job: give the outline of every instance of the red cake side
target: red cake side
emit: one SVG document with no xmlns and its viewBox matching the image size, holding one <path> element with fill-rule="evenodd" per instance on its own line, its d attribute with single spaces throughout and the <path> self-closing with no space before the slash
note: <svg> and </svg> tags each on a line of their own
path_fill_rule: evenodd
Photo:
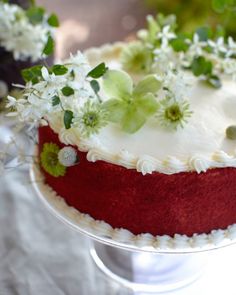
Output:
<svg viewBox="0 0 236 295">
<path fill-rule="evenodd" d="M 196 233 L 208 233 L 214 229 L 223 229 L 232 224 L 236 223 L 236 168 L 221 168 L 209 170 L 205 173 L 198 174 L 194 172 L 179 173 L 171 175 L 162 174 L 157 172 L 144 176 L 135 170 L 126 168 L 101 161 L 93 163 L 86 160 L 86 153 L 78 151 L 80 161 L 78 165 L 68 168 L 65 176 L 56 178 L 43 171 L 46 183 L 54 189 L 58 195 L 65 199 L 66 203 L 82 212 L 90 215 L 95 219 L 105 221 L 115 228 L 126 228 L 135 234 L 148 233 L 155 235 L 164 235 L 185 234 L 190 236 Z M 44 143 L 55 143 L 62 147 L 57 135 L 48 127 L 40 127 L 39 132 L 39 153 L 41 152 Z"/>
</svg>

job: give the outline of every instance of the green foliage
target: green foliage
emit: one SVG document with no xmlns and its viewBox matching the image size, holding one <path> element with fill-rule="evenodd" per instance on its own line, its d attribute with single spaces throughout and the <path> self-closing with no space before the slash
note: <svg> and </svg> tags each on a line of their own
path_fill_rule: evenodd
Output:
<svg viewBox="0 0 236 295">
<path fill-rule="evenodd" d="M 42 7 L 39 7 L 33 6 L 29 8 L 26 12 L 26 14 L 31 23 L 35 25 L 42 22 L 44 17 L 45 11 L 46 10 Z"/>
<path fill-rule="evenodd" d="M 59 21 L 57 15 L 53 13 L 53 14 L 50 15 L 47 21 L 50 26 L 53 27 L 59 27 Z"/>
<path fill-rule="evenodd" d="M 90 84 L 96 95 L 97 95 L 100 90 L 100 86 L 98 82 L 99 81 L 93 80 L 92 81 L 91 79 Z"/>
<path fill-rule="evenodd" d="M 74 89 L 69 86 L 66 86 L 61 89 L 61 90 L 64 96 L 70 96 L 74 94 Z"/>
<path fill-rule="evenodd" d="M 231 140 L 236 140 L 236 126 L 232 125 L 233 126 L 229 126 L 226 130 L 226 137 Z"/>
<path fill-rule="evenodd" d="M 101 77 L 105 74 L 108 69 L 105 64 L 104 62 L 102 63 L 97 66 L 92 70 L 89 72 L 87 76 L 93 78 L 93 79 L 97 79 Z"/>
<path fill-rule="evenodd" d="M 52 99 L 52 105 L 55 106 L 60 104 L 60 100 L 59 96 L 55 95 Z"/>
<path fill-rule="evenodd" d="M 198 77 L 202 75 L 207 76 L 211 75 L 213 66 L 211 61 L 206 60 L 203 56 L 199 56 L 194 59 L 192 63 L 191 68 L 194 74 L 194 75 Z"/>
<path fill-rule="evenodd" d="M 42 75 L 41 70 L 43 66 L 41 65 L 37 65 L 30 68 L 24 69 L 21 72 L 21 74 L 23 78 L 26 83 L 28 82 L 32 82 L 32 84 L 35 84 L 39 82 L 42 77 Z"/>
<path fill-rule="evenodd" d="M 64 115 L 64 124 L 66 129 L 70 129 L 71 127 L 74 116 L 73 112 L 69 110 L 65 110 Z"/>
<path fill-rule="evenodd" d="M 57 64 L 55 65 L 53 65 L 51 69 L 52 72 L 56 75 L 64 75 L 68 72 L 68 68 L 63 65 Z"/>
<path fill-rule="evenodd" d="M 51 38 L 51 34 L 50 36 L 49 34 L 47 42 L 43 50 L 43 54 L 45 54 L 47 56 L 51 55 L 53 53 L 54 49 L 54 41 L 52 37 Z"/>
</svg>

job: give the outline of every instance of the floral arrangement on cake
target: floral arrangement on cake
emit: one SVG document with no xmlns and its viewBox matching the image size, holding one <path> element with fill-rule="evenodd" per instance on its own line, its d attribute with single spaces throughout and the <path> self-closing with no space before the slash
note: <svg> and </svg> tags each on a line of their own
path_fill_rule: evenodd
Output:
<svg viewBox="0 0 236 295">
<path fill-rule="evenodd" d="M 96 134 L 100 132 L 103 127 L 110 124 L 117 124 L 122 131 L 131 135 L 137 132 L 145 125 L 148 120 L 155 122 L 157 128 L 161 128 L 167 132 L 174 132 L 180 128 L 184 128 L 193 114 L 189 100 L 189 95 L 194 79 L 217 91 L 222 85 L 224 77 L 236 79 L 236 43 L 231 36 L 227 39 L 218 32 L 214 32 L 207 27 L 203 27 L 190 34 L 178 33 L 175 16 L 164 17 L 159 14 L 155 19 L 152 15 L 147 17 L 148 28 L 138 32 L 136 41 L 123 45 L 120 60 L 123 69 L 109 69 L 103 61 L 93 69 L 89 64 L 85 56 L 79 52 L 62 63 L 49 67 L 40 65 L 27 69 L 22 72 L 26 85 L 22 86 L 23 92 L 19 100 L 9 95 L 7 107 L 13 109 L 9 116 L 17 116 L 21 122 L 26 122 L 32 127 L 36 127 L 40 124 L 46 125 L 55 121 L 63 122 L 65 132 L 72 134 L 75 129 L 79 135 L 79 140 L 82 147 L 89 142 L 96 140 Z M 60 147 L 48 144 L 41 156 L 41 162 L 44 169 L 53 176 L 63 176 L 67 166 L 77 163 L 77 159 L 68 151 L 59 158 Z M 229 126 L 226 132 L 227 139 L 236 139 L 236 126 Z M 69 164 L 65 165 L 63 158 L 69 158 Z M 48 160 L 47 155 L 51 155 L 52 159 Z"/>
<path fill-rule="evenodd" d="M 34 63 L 52 53 L 54 30 L 59 24 L 56 14 L 47 15 L 44 8 L 33 5 L 29 9 L 25 10 L 16 4 L 10 4 L 0 0 L 0 45 L 5 48 L 5 50 L 12 53 L 15 60 L 30 60 Z"/>
</svg>

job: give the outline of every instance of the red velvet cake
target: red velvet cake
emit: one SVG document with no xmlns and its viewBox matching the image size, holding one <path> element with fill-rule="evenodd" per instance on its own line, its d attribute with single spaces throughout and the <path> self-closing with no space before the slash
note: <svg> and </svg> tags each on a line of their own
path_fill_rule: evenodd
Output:
<svg viewBox="0 0 236 295">
<path fill-rule="evenodd" d="M 88 50 L 84 55 L 79 53 L 65 61 L 50 68 L 42 67 L 40 72 L 34 73 L 38 78 L 27 83 L 22 99 L 16 103 L 14 98 L 9 98 L 21 120 L 34 124 L 40 122 L 39 129 L 38 160 L 45 187 L 49 189 L 49 194 L 62 210 L 70 212 L 74 219 L 83 220 L 88 228 L 100 228 L 104 236 L 114 237 L 119 232 L 122 240 L 133 241 L 139 236 L 144 236 L 145 244 L 149 238 L 159 237 L 158 247 L 165 247 L 165 239 L 172 239 L 172 247 L 177 239 L 179 244 L 187 242 L 188 246 L 201 245 L 210 242 L 214 244 L 226 238 L 233 239 L 236 235 L 236 104 L 235 96 L 236 86 L 234 79 L 236 75 L 236 44 L 233 39 L 216 38 L 212 40 L 203 29 L 184 39 L 175 33 L 173 24 L 161 24 L 150 16 L 148 30 L 139 32 L 139 40 L 129 44 L 118 43 Z"/>
</svg>

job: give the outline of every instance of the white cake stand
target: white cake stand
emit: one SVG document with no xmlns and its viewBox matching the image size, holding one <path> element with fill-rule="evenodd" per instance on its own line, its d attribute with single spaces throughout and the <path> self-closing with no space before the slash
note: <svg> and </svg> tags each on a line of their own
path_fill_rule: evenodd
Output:
<svg viewBox="0 0 236 295">
<path fill-rule="evenodd" d="M 201 237 L 199 237 L 199 246 L 190 243 L 191 239 L 187 240 L 187 243 L 179 243 L 178 247 L 173 240 L 167 236 L 161 239 L 164 241 L 166 237 L 167 243 L 161 246 L 156 244 L 158 239 L 153 242 L 151 236 L 147 235 L 143 237 L 131 235 L 127 237 L 128 232 L 112 229 L 111 232 L 108 225 L 104 227 L 104 223 L 101 224 L 89 217 L 66 205 L 64 201 L 53 192 L 49 187 L 44 184 L 42 176 L 37 167 L 35 165 L 31 167 L 30 174 L 31 180 L 39 198 L 50 212 L 60 220 L 67 225 L 78 232 L 84 234 L 90 238 L 90 253 L 96 265 L 105 275 L 121 284 L 139 294 L 159 293 L 173 291 L 184 287 L 192 283 L 202 275 L 205 267 L 210 250 L 217 249 L 235 243 L 236 239 L 227 238 L 219 243 L 206 242 L 206 238 L 211 239 L 206 235 L 201 236 L 204 242 L 200 243 Z"/>
</svg>

